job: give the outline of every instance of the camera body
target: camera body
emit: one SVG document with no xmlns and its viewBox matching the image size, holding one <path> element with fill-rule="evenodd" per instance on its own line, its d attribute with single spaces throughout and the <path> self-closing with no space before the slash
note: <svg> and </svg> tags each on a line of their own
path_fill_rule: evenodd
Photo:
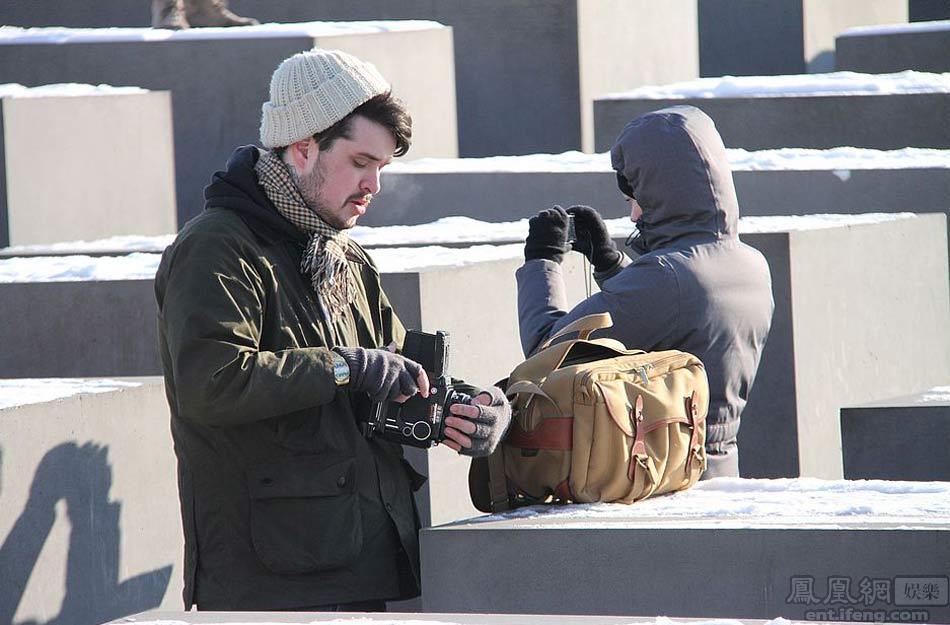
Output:
<svg viewBox="0 0 950 625">
<path fill-rule="evenodd" d="M 567 243 L 573 245 L 577 240 L 575 220 L 575 215 L 571 214 L 568 214 L 567 233 Z"/>
<path fill-rule="evenodd" d="M 471 403 L 475 388 L 460 381 L 454 380 L 447 374 L 449 345 L 449 333 L 439 331 L 433 334 L 410 330 L 405 338 L 403 356 L 420 363 L 428 374 L 431 386 L 428 398 L 417 394 L 402 403 L 392 402 L 378 402 L 372 408 L 369 419 L 362 424 L 364 436 L 368 438 L 379 437 L 389 441 L 421 448 L 430 448 L 445 439 L 445 427 L 444 420 L 449 414 L 449 406 L 455 403 Z"/>
</svg>

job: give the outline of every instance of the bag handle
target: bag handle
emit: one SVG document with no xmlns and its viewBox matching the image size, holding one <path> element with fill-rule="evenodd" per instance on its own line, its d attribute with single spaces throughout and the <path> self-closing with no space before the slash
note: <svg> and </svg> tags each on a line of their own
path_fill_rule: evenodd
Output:
<svg viewBox="0 0 950 625">
<path fill-rule="evenodd" d="M 612 327 L 612 319 L 610 313 L 605 312 L 603 313 L 588 315 L 575 320 L 547 339 L 538 349 L 538 352 L 548 347 L 555 340 L 560 337 L 573 332 L 578 332 L 578 340 L 586 340 L 594 330 Z"/>
<path fill-rule="evenodd" d="M 529 380 L 521 380 L 510 385 L 506 391 L 507 398 L 513 399 L 515 395 L 522 394 L 530 395 L 524 406 L 524 410 L 527 410 L 532 399 L 536 397 L 541 397 L 549 402 L 554 407 L 558 414 L 558 416 L 563 418 L 563 412 L 556 402 L 542 390 L 540 386 Z M 534 427 L 528 427 L 528 424 L 523 424 L 526 431 L 533 431 Z"/>
</svg>

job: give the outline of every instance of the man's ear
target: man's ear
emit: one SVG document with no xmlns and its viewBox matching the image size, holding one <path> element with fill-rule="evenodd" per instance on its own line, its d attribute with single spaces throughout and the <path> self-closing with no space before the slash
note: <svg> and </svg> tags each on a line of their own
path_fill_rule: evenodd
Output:
<svg viewBox="0 0 950 625">
<path fill-rule="evenodd" d="M 289 165 L 295 169 L 298 174 L 303 173 L 306 169 L 308 161 L 316 156 L 316 153 L 319 149 L 316 144 L 310 137 L 287 146 L 285 153 L 285 159 Z"/>
</svg>

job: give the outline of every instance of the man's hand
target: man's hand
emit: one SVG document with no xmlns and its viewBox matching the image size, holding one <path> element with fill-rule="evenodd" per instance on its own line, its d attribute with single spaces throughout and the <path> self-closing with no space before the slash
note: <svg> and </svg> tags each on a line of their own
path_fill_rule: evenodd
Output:
<svg viewBox="0 0 950 625">
<path fill-rule="evenodd" d="M 478 394 L 470 405 L 457 403 L 450 406 L 450 411 L 454 416 L 447 417 L 445 421 L 445 434 L 447 438 L 443 443 L 461 454 L 476 457 L 488 456 L 493 452 L 509 427 L 511 418 L 511 406 L 501 389 L 493 387 Z"/>
<path fill-rule="evenodd" d="M 390 401 L 403 402 L 418 392 L 424 397 L 428 397 L 430 384 L 426 373 L 421 365 L 400 355 L 386 349 L 369 349 L 358 347 L 333 347 L 334 351 L 343 357 L 350 369 L 350 385 L 354 390 L 367 393 L 375 402 Z"/>
<path fill-rule="evenodd" d="M 574 215 L 575 222 L 576 240 L 573 246 L 574 250 L 585 255 L 594 267 L 595 271 L 602 272 L 610 269 L 620 261 L 621 255 L 609 234 L 602 218 L 596 210 L 587 206 L 574 206 L 565 211 L 569 214 Z"/>
<path fill-rule="evenodd" d="M 547 259 L 561 264 L 564 256 L 570 249 L 567 239 L 568 219 L 567 212 L 559 206 L 555 206 L 550 209 L 543 210 L 529 220 L 529 233 L 526 240 L 524 250 L 525 260 Z"/>
</svg>

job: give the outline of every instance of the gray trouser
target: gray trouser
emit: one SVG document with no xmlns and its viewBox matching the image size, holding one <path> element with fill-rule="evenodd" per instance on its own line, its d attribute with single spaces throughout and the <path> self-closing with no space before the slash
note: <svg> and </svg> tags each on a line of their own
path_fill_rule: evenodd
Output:
<svg viewBox="0 0 950 625">
<path fill-rule="evenodd" d="M 719 477 L 739 477 L 738 454 L 736 439 L 731 440 L 719 442 L 707 442 L 706 446 L 707 456 L 707 468 L 700 479 L 704 480 Z"/>
</svg>

